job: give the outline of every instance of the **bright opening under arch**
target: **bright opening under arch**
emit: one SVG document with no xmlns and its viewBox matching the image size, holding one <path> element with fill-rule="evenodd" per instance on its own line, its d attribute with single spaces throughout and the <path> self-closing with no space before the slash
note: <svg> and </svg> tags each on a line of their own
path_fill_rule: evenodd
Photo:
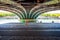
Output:
<svg viewBox="0 0 60 40">
<path fill-rule="evenodd" d="M 43 13 L 39 16 L 37 17 L 37 21 L 35 22 L 40 23 L 60 23 L 60 10 L 53 10 L 55 11 L 51 11 Z"/>
<path fill-rule="evenodd" d="M 14 13 L 8 11 L 0 10 L 0 24 L 12 23 L 19 23 L 20 21 L 18 20 L 20 20 L 18 16 Z"/>
</svg>

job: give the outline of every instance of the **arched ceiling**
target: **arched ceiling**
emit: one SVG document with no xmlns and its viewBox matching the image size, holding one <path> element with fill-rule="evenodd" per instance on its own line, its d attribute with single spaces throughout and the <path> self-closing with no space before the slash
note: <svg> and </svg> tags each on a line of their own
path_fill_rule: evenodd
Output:
<svg viewBox="0 0 60 40">
<path fill-rule="evenodd" d="M 52 4 L 54 5 L 50 4 L 52 5 L 41 4 L 37 4 L 30 9 L 27 9 L 30 11 L 27 11 L 25 7 L 21 5 L 21 4 L 11 0 L 0 0 L 0 10 L 3 10 L 12 12 L 16 14 L 22 19 L 27 19 L 25 18 L 31 19 L 29 18 L 34 19 L 36 19 L 40 14 L 48 11 L 59 10 L 60 10 L 60 4 Z M 27 12 L 28 12 L 28 13 L 27 14 Z"/>
<path fill-rule="evenodd" d="M 26 11 L 24 7 L 22 5 L 10 0 L 0 0 L 0 10 L 3 10 L 13 12 L 17 14 L 18 14 L 19 17 L 22 18 L 22 14 L 23 16 L 26 14 Z M 24 14 L 22 13 L 25 13 L 25 14 Z M 23 18 L 24 18 L 25 17 L 23 17 Z"/>
</svg>

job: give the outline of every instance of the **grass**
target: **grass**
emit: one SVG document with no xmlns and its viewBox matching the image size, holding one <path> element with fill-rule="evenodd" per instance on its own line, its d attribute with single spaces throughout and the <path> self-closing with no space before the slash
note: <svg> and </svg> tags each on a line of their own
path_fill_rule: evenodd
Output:
<svg viewBox="0 0 60 40">
<path fill-rule="evenodd" d="M 10 16 L 14 16 L 16 15 L 12 13 L 8 13 L 0 12 L 0 17 Z"/>
<path fill-rule="evenodd" d="M 60 0 L 52 0 L 50 1 L 43 4 L 46 4 L 48 5 L 60 3 Z"/>
<path fill-rule="evenodd" d="M 43 16 L 55 17 L 59 17 L 60 15 L 59 13 L 48 13 L 50 14 L 44 13 L 46 14 L 40 14 Z"/>
</svg>

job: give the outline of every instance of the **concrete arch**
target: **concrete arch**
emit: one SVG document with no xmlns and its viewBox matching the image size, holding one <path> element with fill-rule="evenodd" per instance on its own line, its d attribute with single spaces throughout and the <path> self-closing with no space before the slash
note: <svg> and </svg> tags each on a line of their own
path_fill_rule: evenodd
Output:
<svg viewBox="0 0 60 40">
<path fill-rule="evenodd" d="M 3 4 L 0 4 L 0 10 L 8 11 L 14 13 L 19 16 L 20 19 L 25 18 L 23 17 L 24 15 L 23 13 L 22 10 L 19 9 L 21 8 L 19 8 L 15 6 L 15 7 L 12 5 L 8 6 L 10 5 Z"/>
<path fill-rule="evenodd" d="M 56 10 L 60 10 L 60 5 L 48 5 L 40 6 L 42 5 L 39 5 L 35 6 L 31 13 L 34 13 L 31 15 L 30 13 L 31 19 L 33 16 L 35 20 L 40 14 L 47 12 Z"/>
<path fill-rule="evenodd" d="M 12 10 L 9 8 L 1 7 L 0 5 L 0 10 L 8 11 L 13 13 L 16 14 L 19 18 L 20 16 L 16 13 L 19 13 L 14 10 Z"/>
<path fill-rule="evenodd" d="M 57 10 L 60 10 L 60 5 L 56 4 L 52 5 L 48 5 L 38 4 L 31 9 L 32 10 L 28 9 L 30 12 L 26 11 L 28 10 L 19 4 L 17 2 L 15 5 L 11 4 L 5 4 L 1 3 L 0 6 L 0 10 L 3 10 L 12 12 L 19 16 L 19 18 L 24 19 L 28 18 L 28 17 L 32 19 L 32 18 L 35 19 L 41 14 L 45 12 Z M 14 1 L 14 3 L 15 3 L 15 2 Z M 28 13 L 28 14 L 27 15 L 27 13 Z"/>
</svg>

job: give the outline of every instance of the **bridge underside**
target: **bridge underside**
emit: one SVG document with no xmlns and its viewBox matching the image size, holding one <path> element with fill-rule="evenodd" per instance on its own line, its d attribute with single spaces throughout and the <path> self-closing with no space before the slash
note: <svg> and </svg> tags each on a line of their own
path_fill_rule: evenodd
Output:
<svg viewBox="0 0 60 40">
<path fill-rule="evenodd" d="M 9 2 L 1 1 L 0 4 L 0 10 L 4 10 L 7 11 L 12 12 L 18 15 L 20 19 L 35 19 L 41 14 L 45 12 L 57 10 L 60 10 L 60 3 L 48 5 L 46 5 L 38 3 L 33 4 L 31 3 L 26 3 L 26 4 L 13 1 L 7 1 Z M 3 2 L 4 2 L 4 3 L 3 4 Z"/>
<path fill-rule="evenodd" d="M 4 24 L 0 25 L 0 40 L 60 40 L 60 24 L 58 23 L 50 23 L 52 24 L 49 23 L 45 23 L 47 24 L 41 23 L 42 24 L 36 23 L 28 24 L 27 26 L 24 24 L 16 23 L 18 24 L 15 23 L 13 24 L 5 24 L 7 25 Z M 28 4 L 29 6 L 25 6 L 24 4 L 13 2 L 12 3 L 8 2 L 1 2 L 0 5 L 0 10 L 8 11 L 14 13 L 19 16 L 20 19 L 27 19 L 28 18 L 33 19 L 31 18 L 35 19 L 41 14 L 49 11 L 60 10 L 60 4 L 47 5 L 41 4 L 37 3 L 39 4 Z M 3 0 L 3 1 L 4 1 L 5 0 Z M 26 5 L 27 5 L 27 4 L 26 4 Z"/>
</svg>

